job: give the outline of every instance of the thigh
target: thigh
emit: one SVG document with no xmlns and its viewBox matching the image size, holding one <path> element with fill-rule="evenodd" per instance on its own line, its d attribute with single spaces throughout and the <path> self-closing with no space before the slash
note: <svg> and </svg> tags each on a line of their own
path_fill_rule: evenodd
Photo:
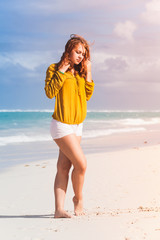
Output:
<svg viewBox="0 0 160 240">
<path fill-rule="evenodd" d="M 59 149 L 59 155 L 57 165 L 57 169 L 60 170 L 65 170 L 69 171 L 71 167 L 72 163 L 71 162 L 63 152 Z"/>
<path fill-rule="evenodd" d="M 86 160 L 81 147 L 80 145 L 81 137 L 74 134 L 71 134 L 64 137 L 58 139 L 54 139 L 55 143 L 56 142 L 60 149 L 63 153 L 71 162 L 74 166 L 75 167 L 81 164 L 86 164 Z"/>
<path fill-rule="evenodd" d="M 83 137 L 79 136 L 76 136 L 77 139 L 80 145 L 81 142 L 81 138 Z"/>
<path fill-rule="evenodd" d="M 58 169 L 69 170 L 71 167 L 72 163 L 70 159 L 60 150 L 62 149 L 59 149 L 59 155 L 58 159 L 57 166 Z M 80 143 L 81 141 L 81 136 L 76 136 L 78 142 Z"/>
</svg>

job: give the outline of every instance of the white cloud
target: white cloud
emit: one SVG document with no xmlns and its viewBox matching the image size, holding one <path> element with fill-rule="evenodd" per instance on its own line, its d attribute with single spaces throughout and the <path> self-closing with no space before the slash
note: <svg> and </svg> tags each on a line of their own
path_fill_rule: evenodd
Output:
<svg viewBox="0 0 160 240">
<path fill-rule="evenodd" d="M 26 69 L 34 71 L 32 70 L 34 70 L 38 67 L 43 64 L 46 64 L 50 59 L 51 63 L 54 61 L 53 56 L 54 56 L 53 52 L 39 52 L 35 51 L 37 52 L 20 52 L 2 53 L 4 54 L 0 56 L 0 68 L 2 68 L 6 66 L 4 65 L 10 64 L 15 65 L 19 65 Z"/>
<path fill-rule="evenodd" d="M 137 28 L 136 24 L 131 21 L 128 20 L 124 22 L 120 22 L 116 24 L 114 29 L 114 33 L 118 36 L 129 41 L 133 41 L 133 34 Z"/>
<path fill-rule="evenodd" d="M 146 21 L 152 24 L 160 24 L 160 1 L 158 0 L 151 0 L 150 2 L 146 3 L 145 8 L 146 8 L 145 12 L 142 13 L 142 18 Z"/>
<path fill-rule="evenodd" d="M 128 58 L 125 56 L 113 54 L 109 54 L 104 52 L 99 51 L 95 51 L 92 56 L 93 64 L 93 69 L 96 69 L 98 71 L 107 71 L 111 73 L 116 72 L 122 72 L 127 68 L 127 64 Z"/>
<path fill-rule="evenodd" d="M 151 90 L 152 86 L 159 83 L 160 67 L 160 58 L 156 56 L 152 56 L 149 52 L 148 55 L 141 54 L 146 51 L 146 48 L 138 45 L 140 43 L 135 43 L 134 49 L 132 48 L 127 48 L 129 51 L 125 52 L 126 45 L 119 45 L 121 48 L 121 53 L 116 49 L 117 54 L 110 53 L 108 48 L 103 51 L 94 51 L 92 54 L 93 75 L 97 85 L 103 85 L 107 87 L 117 88 L 126 86 L 126 88 L 134 88 L 135 85 L 135 90 L 140 88 L 143 92 L 143 87 L 146 91 L 147 88 Z M 138 54 L 134 54 L 137 52 Z"/>
</svg>

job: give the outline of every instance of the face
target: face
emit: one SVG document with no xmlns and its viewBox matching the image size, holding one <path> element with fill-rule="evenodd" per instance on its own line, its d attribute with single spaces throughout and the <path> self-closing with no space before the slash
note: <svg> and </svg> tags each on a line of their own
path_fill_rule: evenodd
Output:
<svg viewBox="0 0 160 240">
<path fill-rule="evenodd" d="M 76 45 L 74 49 L 72 49 L 72 51 L 70 53 L 69 57 L 73 64 L 77 64 L 77 65 L 83 60 L 85 53 L 85 49 L 83 45 L 79 43 L 80 44 Z"/>
</svg>

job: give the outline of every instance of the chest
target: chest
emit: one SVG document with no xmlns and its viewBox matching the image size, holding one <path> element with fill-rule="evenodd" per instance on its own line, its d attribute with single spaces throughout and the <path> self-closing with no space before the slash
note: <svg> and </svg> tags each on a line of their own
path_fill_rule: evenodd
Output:
<svg viewBox="0 0 160 240">
<path fill-rule="evenodd" d="M 63 88 L 69 90 L 79 89 L 83 89 L 85 86 L 85 82 L 84 78 L 82 78 L 78 76 L 72 76 L 68 75 L 67 77 L 66 75 L 66 79 L 63 85 Z"/>
</svg>

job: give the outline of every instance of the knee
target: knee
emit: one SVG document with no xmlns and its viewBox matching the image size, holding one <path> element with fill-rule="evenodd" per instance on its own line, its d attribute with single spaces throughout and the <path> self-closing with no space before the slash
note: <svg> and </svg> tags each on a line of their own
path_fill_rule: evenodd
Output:
<svg viewBox="0 0 160 240">
<path fill-rule="evenodd" d="M 62 174 L 68 176 L 71 166 L 71 164 L 69 165 L 57 165 L 57 171 Z"/>
<path fill-rule="evenodd" d="M 85 174 L 87 166 L 87 163 L 85 158 L 85 161 L 82 162 L 78 164 L 74 167 L 76 171 L 77 171 L 82 174 Z"/>
</svg>

